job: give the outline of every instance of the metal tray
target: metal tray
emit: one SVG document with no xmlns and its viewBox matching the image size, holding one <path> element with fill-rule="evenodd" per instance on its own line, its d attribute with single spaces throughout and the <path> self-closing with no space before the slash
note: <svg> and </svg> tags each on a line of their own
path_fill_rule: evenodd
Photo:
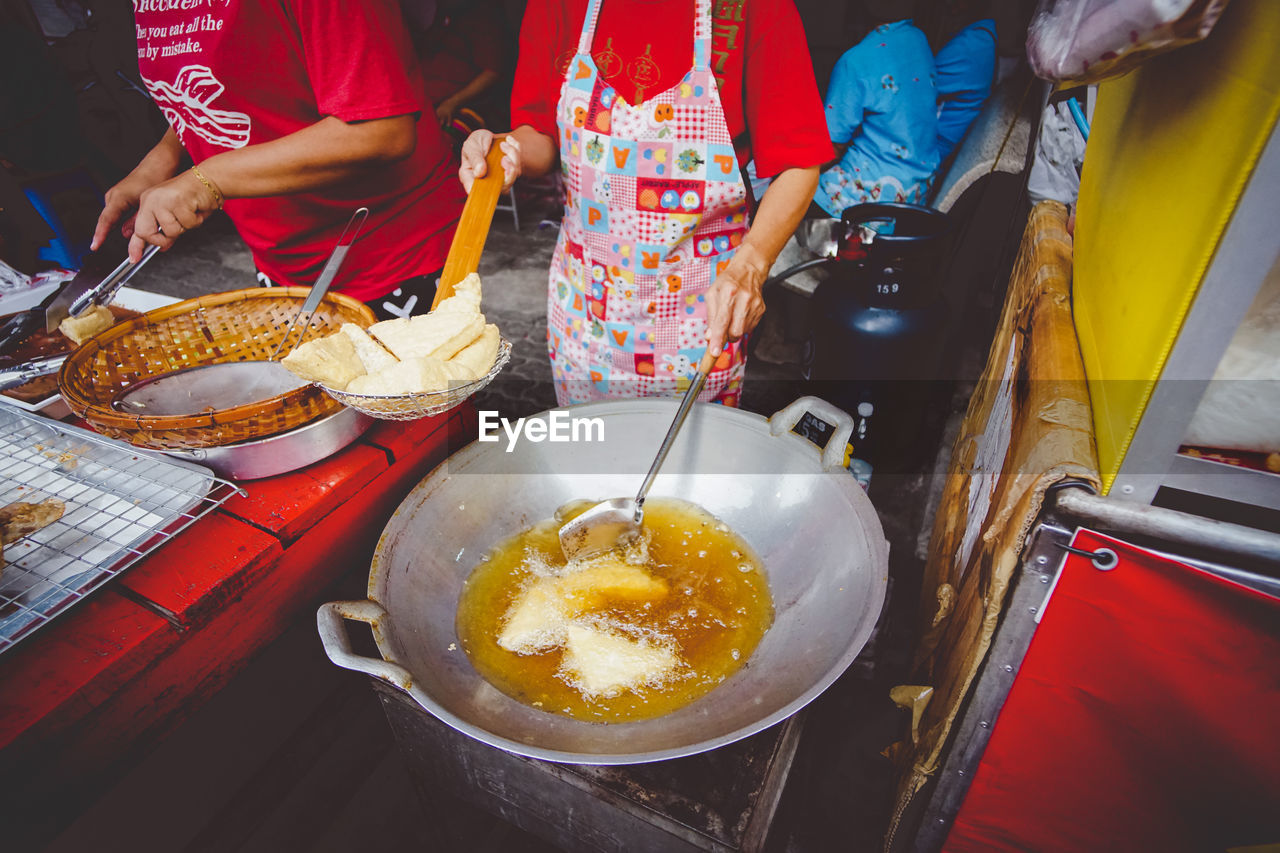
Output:
<svg viewBox="0 0 1280 853">
<path fill-rule="evenodd" d="M 0 653 L 6 651 L 168 540 L 173 535 L 226 501 L 239 488 L 198 465 L 153 456 L 86 430 L 0 405 L 0 507 L 16 501 L 37 502 L 54 497 L 66 505 L 61 519 L 3 548 L 5 565 L 0 576 Z"/>
</svg>

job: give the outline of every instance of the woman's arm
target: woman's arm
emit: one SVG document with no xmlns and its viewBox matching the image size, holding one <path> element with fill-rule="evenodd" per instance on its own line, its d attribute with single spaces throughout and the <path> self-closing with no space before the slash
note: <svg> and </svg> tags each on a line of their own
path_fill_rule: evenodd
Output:
<svg viewBox="0 0 1280 853">
<path fill-rule="evenodd" d="M 416 145 L 416 118 L 412 114 L 348 123 L 330 115 L 303 129 L 275 140 L 217 154 L 199 164 L 200 171 L 218 187 L 227 198 L 249 198 L 289 194 L 321 188 L 358 175 L 372 168 L 402 160 L 411 155 Z"/>
<path fill-rule="evenodd" d="M 758 207 L 750 230 L 723 272 L 719 274 L 707 294 L 708 312 L 708 350 L 711 356 L 719 357 L 726 342 L 736 341 L 756 327 L 764 312 L 762 287 L 775 260 L 803 217 L 816 191 L 819 167 L 785 169 L 773 180 Z"/>
<path fill-rule="evenodd" d="M 498 81 L 498 72 L 485 68 L 461 89 L 442 101 L 436 107 L 436 116 L 442 126 L 448 123 L 459 109 L 483 93 Z"/>
<path fill-rule="evenodd" d="M 507 133 L 500 144 L 504 154 L 501 162 L 504 170 L 504 190 L 510 187 L 519 176 L 526 175 L 537 177 L 547 174 L 555 165 L 558 152 L 555 142 L 552 138 L 528 125 L 523 125 Z M 487 173 L 486 158 L 496 134 L 484 128 L 473 132 L 462 145 L 459 178 L 468 194 L 474 181 Z"/>
<path fill-rule="evenodd" d="M 169 127 L 158 143 L 144 157 L 131 173 L 107 191 L 104 198 L 105 203 L 96 225 L 90 248 L 95 251 L 106 237 L 111 227 L 123 216 L 136 209 L 142 193 L 172 177 L 178 170 L 183 152 L 181 143 L 176 133 Z M 123 224 L 122 231 L 126 237 L 131 237 L 133 232 L 133 222 L 131 218 Z"/>
<path fill-rule="evenodd" d="M 138 260 L 148 242 L 167 250 L 183 232 L 199 226 L 208 215 L 220 207 L 222 198 L 248 198 L 289 194 L 318 189 L 361 174 L 369 169 L 409 157 L 416 144 L 415 116 L 406 115 L 349 123 L 332 116 L 276 140 L 219 153 L 198 164 L 199 173 L 209 182 L 202 181 L 192 169 L 141 190 L 132 202 L 137 206 L 129 247 L 130 258 Z M 102 235 L 121 211 L 108 205 L 98 223 Z M 178 140 L 171 130 L 165 139 Z"/>
</svg>

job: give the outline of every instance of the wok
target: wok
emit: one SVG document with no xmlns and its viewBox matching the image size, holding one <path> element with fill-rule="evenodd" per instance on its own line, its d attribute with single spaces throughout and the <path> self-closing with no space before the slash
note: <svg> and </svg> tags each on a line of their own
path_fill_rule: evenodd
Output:
<svg viewBox="0 0 1280 853">
<path fill-rule="evenodd" d="M 644 473 L 679 403 L 654 399 L 594 403 L 563 410 L 556 416 L 602 419 L 604 441 L 518 443 L 509 454 L 505 435 L 498 443 L 473 442 L 444 461 L 406 497 L 385 528 L 372 562 L 366 600 L 327 603 L 317 613 L 319 631 L 328 656 L 338 665 L 378 677 L 406 691 L 418 704 L 456 730 L 503 750 L 545 760 L 589 764 L 627 764 L 669 759 L 712 749 L 755 733 L 790 716 L 822 692 L 845 670 L 868 640 L 883 605 L 889 548 L 869 499 L 841 463 L 853 420 L 845 413 L 816 398 L 803 397 L 770 419 L 717 405 L 696 405 L 650 492 L 693 501 L 719 517 L 747 540 L 764 563 L 775 606 L 775 621 L 745 666 L 715 689 L 681 709 L 654 719 L 618 724 L 589 723 L 537 710 L 501 693 L 475 671 L 456 636 L 455 613 L 463 583 L 487 548 L 552 515 L 561 504 L 576 499 L 600 499 L 629 492 Z M 822 452 L 791 429 L 807 411 L 836 427 Z M 344 619 L 370 624 L 382 658 L 353 653 Z M 552 427 L 552 411 L 535 416 Z"/>
</svg>

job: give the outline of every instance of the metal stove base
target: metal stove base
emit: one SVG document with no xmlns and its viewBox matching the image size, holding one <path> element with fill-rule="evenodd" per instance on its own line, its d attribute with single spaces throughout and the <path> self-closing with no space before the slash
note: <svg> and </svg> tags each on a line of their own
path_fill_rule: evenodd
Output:
<svg viewBox="0 0 1280 853">
<path fill-rule="evenodd" d="M 457 732 L 426 712 L 403 692 L 371 678 L 404 761 L 424 801 L 424 810 L 440 818 L 439 792 L 447 792 L 565 850 L 619 853 L 702 851 L 753 853 L 762 850 L 796 751 L 803 723 L 803 712 L 757 735 L 706 753 L 668 761 L 626 766 L 596 766 L 557 764 L 515 755 L 489 746 Z"/>
</svg>

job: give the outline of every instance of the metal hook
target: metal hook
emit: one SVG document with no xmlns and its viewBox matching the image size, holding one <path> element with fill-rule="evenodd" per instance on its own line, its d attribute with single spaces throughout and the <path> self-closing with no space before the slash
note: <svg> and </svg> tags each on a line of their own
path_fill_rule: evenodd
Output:
<svg viewBox="0 0 1280 853">
<path fill-rule="evenodd" d="M 1095 551 L 1075 548 L 1070 546 L 1062 545 L 1062 549 L 1067 552 L 1088 558 L 1097 570 L 1108 571 L 1115 569 L 1119 562 L 1119 557 L 1113 550 L 1106 548 L 1101 548 Z"/>
</svg>

